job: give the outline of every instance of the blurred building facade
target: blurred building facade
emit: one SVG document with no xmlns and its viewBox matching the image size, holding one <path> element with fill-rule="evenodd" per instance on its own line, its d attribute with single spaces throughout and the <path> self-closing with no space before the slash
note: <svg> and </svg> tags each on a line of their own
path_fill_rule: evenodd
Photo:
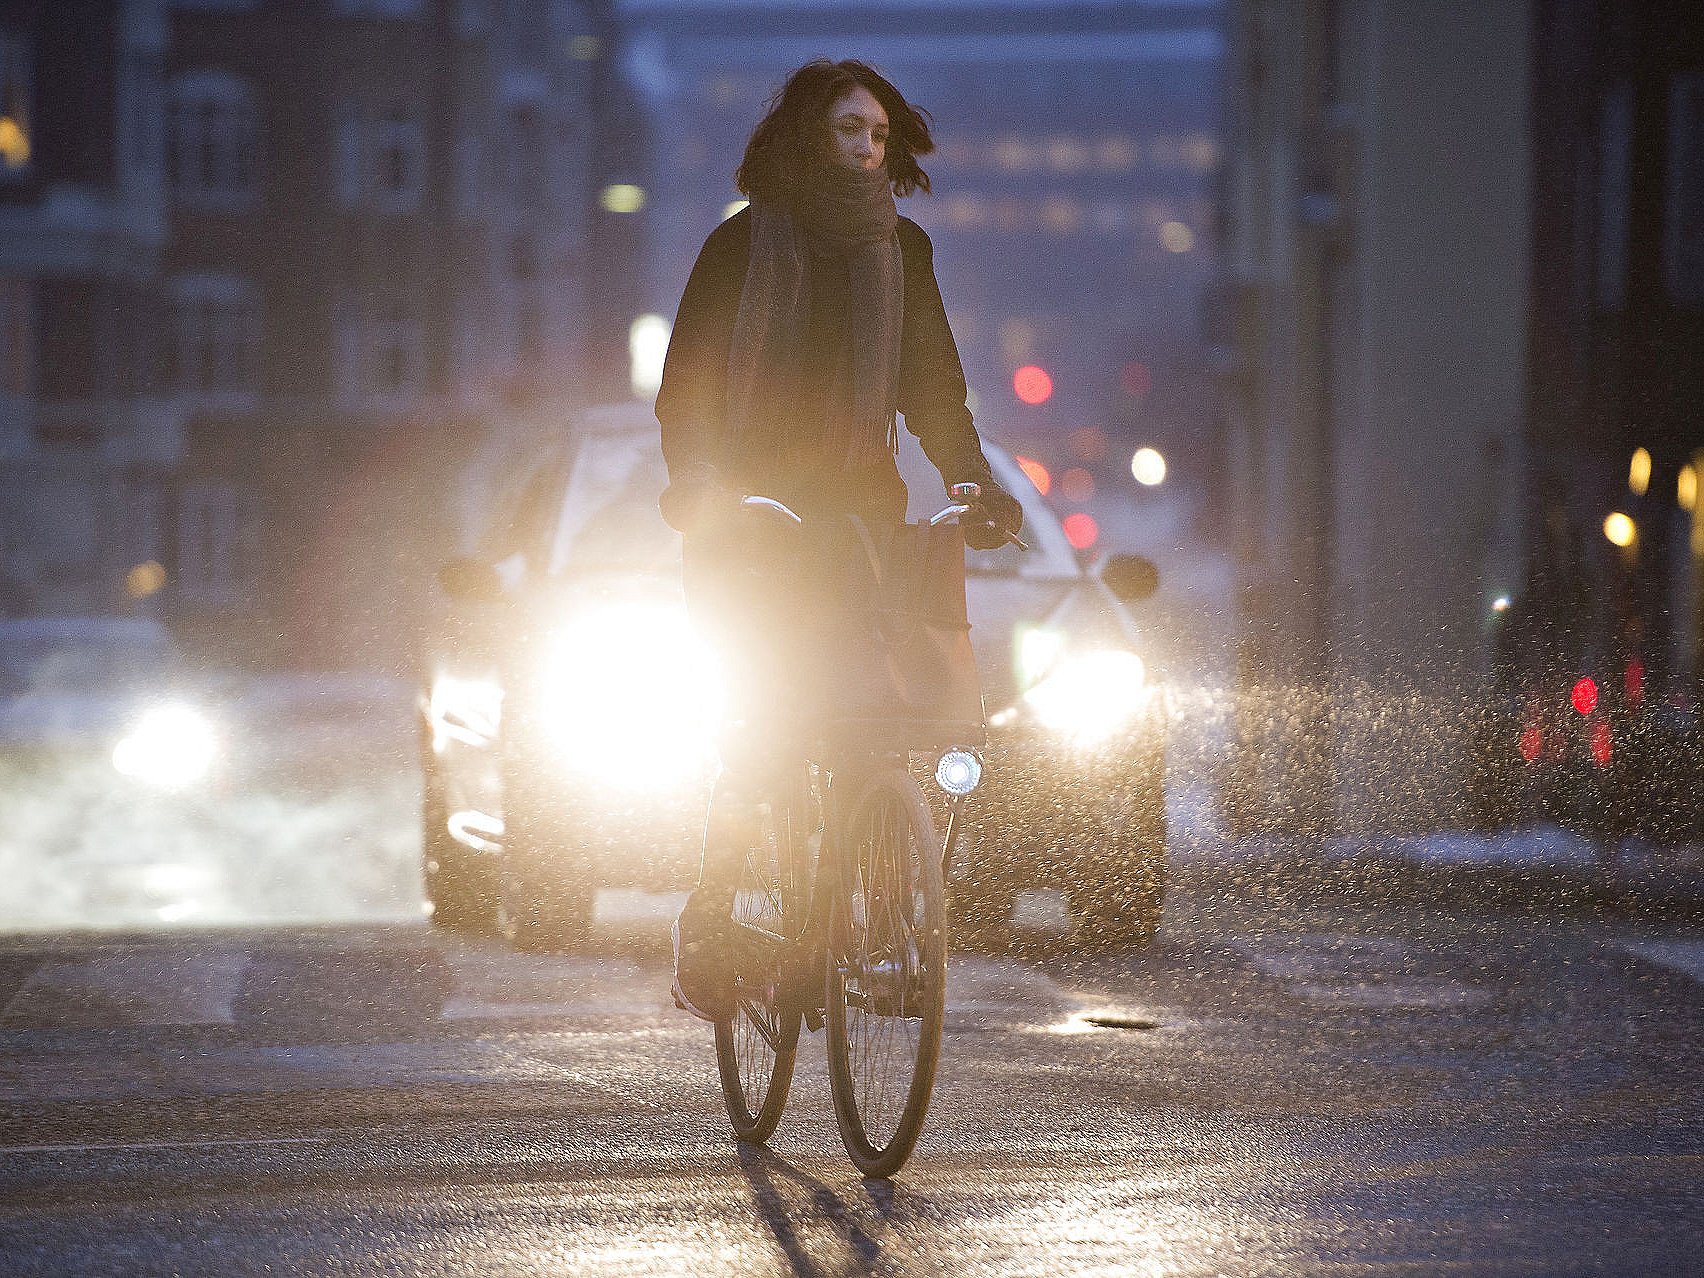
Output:
<svg viewBox="0 0 1704 1278">
<path fill-rule="evenodd" d="M 873 64 L 932 114 L 937 152 L 924 160 L 936 193 L 902 200 L 901 211 L 927 229 L 936 246 L 936 269 L 984 433 L 1047 465 L 1055 504 L 1119 525 L 1116 549 L 1145 551 L 1166 563 L 1167 546 L 1141 543 L 1140 505 L 1169 498 L 1137 487 L 1129 469 L 1134 447 L 1156 444 L 1172 459 L 1174 486 L 1206 487 L 1217 468 L 1210 378 L 1200 353 L 1198 303 L 1211 275 L 1214 177 L 1219 163 L 1217 100 L 1221 48 L 1220 5 L 1183 0 L 1136 5 L 933 3 L 747 5 L 676 0 L 622 0 L 627 66 L 653 128 L 652 174 L 645 211 L 652 247 L 648 310 L 671 318 L 698 248 L 739 199 L 731 180 L 746 140 L 787 73 L 813 57 L 856 58 Z M 1035 364 L 1051 376 L 1051 395 L 1038 404 L 1015 393 L 1014 372 Z"/>
<path fill-rule="evenodd" d="M 1597 679 L 1617 699 L 1673 703 L 1695 715 L 1703 678 L 1704 508 L 1696 498 L 1704 463 L 1704 114 L 1704 29 L 1694 5 L 1646 0 L 1606 7 L 1580 0 L 1537 0 L 1535 27 L 1535 131 L 1534 278 L 1528 418 L 1533 448 L 1527 601 L 1533 639 L 1519 657 Z M 1605 521 L 1626 516 L 1615 546 Z"/>
<path fill-rule="evenodd" d="M 22 173 L 0 172 L 0 200 L 36 219 L 6 243 L 67 254 L 64 226 L 91 226 L 88 190 L 115 206 L 101 232 L 131 237 L 116 249 L 78 251 L 110 293 L 134 276 L 140 298 L 121 307 L 88 303 L 90 318 L 51 310 L 57 293 L 38 284 L 22 328 L 46 377 L 91 376 L 114 361 L 100 325 L 135 312 L 135 390 L 108 418 L 149 421 L 153 538 L 123 537 L 117 559 L 160 564 L 165 585 L 139 605 L 167 613 L 183 633 L 259 659 L 317 664 L 388 664 L 407 648 L 409 623 L 440 556 L 462 531 L 455 476 L 481 450 L 505 451 L 560 427 L 572 406 L 601 396 L 585 340 L 601 309 L 589 290 L 601 229 L 594 212 L 615 30 L 601 0 L 125 0 L 25 4 L 0 7 L 6 90 L 42 121 Z M 6 410 L 1 446 L 39 466 L 91 431 L 66 410 L 81 390 L 33 385 L 26 410 Z M 74 598 L 25 589 L 12 608 L 105 610 L 124 603 L 126 574 L 107 567 Z M 8 334 L 23 268 L 40 280 L 64 267 L 17 268 L 7 263 Z M 88 83 L 111 84 L 103 119 L 88 118 Z M 38 546 L 54 541 L 34 516 L 10 534 Z M 112 457 L 118 429 L 103 419 L 92 443 Z M 68 345 L 81 339 L 100 350 L 80 360 Z M 115 38 L 90 40 L 91 22 L 104 22 Z M 71 581 L 51 566 L 41 580 Z"/>
<path fill-rule="evenodd" d="M 76 5 L 40 0 L 9 0 L 0 6 L 0 611 L 108 609 L 126 604 L 125 584 L 132 565 L 158 559 L 166 529 L 165 482 L 182 449 L 182 416 L 151 354 L 164 309 L 158 271 L 169 228 L 159 110 L 167 22 L 158 0 L 98 0 Z"/>
<path fill-rule="evenodd" d="M 1480 725 L 1475 714 L 1490 680 L 1496 613 L 1520 584 L 1531 169 L 1528 0 L 1464 0 L 1423 6 L 1335 0 L 1239 0 L 1231 5 L 1227 76 L 1228 153 L 1223 192 L 1223 274 L 1218 307 L 1237 581 L 1237 747 L 1228 799 L 1235 828 L 1269 825 L 1323 832 L 1459 824 L 1471 814 Z"/>
</svg>

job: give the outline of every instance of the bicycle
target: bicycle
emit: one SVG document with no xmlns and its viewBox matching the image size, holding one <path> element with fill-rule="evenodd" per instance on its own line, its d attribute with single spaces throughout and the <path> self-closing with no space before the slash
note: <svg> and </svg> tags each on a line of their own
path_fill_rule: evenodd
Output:
<svg viewBox="0 0 1704 1278">
<path fill-rule="evenodd" d="M 889 1178 L 907 1161 L 923 1128 L 939 1058 L 945 1006 L 947 920 L 944 883 L 959 832 L 961 807 L 981 781 L 980 739 L 939 749 L 934 778 L 949 797 L 947 831 L 939 835 L 925 795 L 907 765 L 911 752 L 826 736 L 805 745 L 802 758 L 759 807 L 760 835 L 746 851 L 733 905 L 735 1012 L 714 1026 L 718 1069 L 731 1125 L 741 1142 L 762 1143 L 774 1132 L 788 1099 L 801 1028 L 826 1029 L 829 1072 L 836 1125 L 852 1162 L 866 1177 Z M 928 520 L 933 525 L 971 513 L 981 492 L 975 484 L 951 488 L 953 503 Z M 746 497 L 742 505 L 765 508 L 802 525 L 799 516 L 772 498 Z"/>
</svg>

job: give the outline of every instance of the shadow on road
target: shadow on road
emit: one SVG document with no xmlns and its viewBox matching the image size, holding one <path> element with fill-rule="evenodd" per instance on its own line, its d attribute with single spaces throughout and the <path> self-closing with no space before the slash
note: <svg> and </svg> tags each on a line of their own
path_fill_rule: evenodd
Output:
<svg viewBox="0 0 1704 1278">
<path fill-rule="evenodd" d="M 751 1187 L 758 1214 L 777 1241 L 794 1274 L 811 1278 L 827 1273 L 844 1273 L 848 1259 L 863 1271 L 876 1267 L 882 1259 L 882 1245 L 859 1224 L 857 1209 L 837 1195 L 833 1189 L 765 1148 L 743 1145 L 738 1149 L 739 1166 Z M 884 1219 L 892 1217 L 896 1192 L 889 1182 L 866 1181 L 873 1204 Z M 811 1244 L 825 1242 L 837 1250 L 849 1251 L 852 1255 L 813 1257 Z"/>
</svg>

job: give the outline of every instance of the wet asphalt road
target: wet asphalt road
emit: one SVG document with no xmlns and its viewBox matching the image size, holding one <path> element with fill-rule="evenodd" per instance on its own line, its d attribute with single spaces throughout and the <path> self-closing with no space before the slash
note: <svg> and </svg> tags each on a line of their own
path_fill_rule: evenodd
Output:
<svg viewBox="0 0 1704 1278">
<path fill-rule="evenodd" d="M 1185 875 L 1160 941 L 1150 953 L 1079 960 L 1039 935 L 955 964 L 943 1070 L 929 1127 L 911 1167 L 891 1186 L 859 1179 L 834 1135 L 819 1037 L 804 1046 L 792 1107 L 768 1153 L 740 1150 L 727 1134 L 706 1029 L 667 1007 L 662 923 L 640 917 L 607 924 L 593 954 L 539 959 L 413 927 L 0 941 L 0 1274 L 1386 1274 L 1698 1274 L 1704 1266 L 1704 934 L 1692 924 L 1442 903 L 1420 891 L 1375 907 L 1315 896 L 1303 904 Z"/>
</svg>

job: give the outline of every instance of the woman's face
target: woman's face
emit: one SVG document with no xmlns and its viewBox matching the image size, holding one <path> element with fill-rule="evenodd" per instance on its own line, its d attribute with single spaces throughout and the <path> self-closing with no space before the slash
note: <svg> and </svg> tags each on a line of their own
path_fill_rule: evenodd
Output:
<svg viewBox="0 0 1704 1278">
<path fill-rule="evenodd" d="M 878 99 L 860 84 L 836 100 L 829 110 L 830 153 L 833 160 L 852 169 L 876 170 L 883 168 L 889 129 L 888 115 Z"/>
</svg>

